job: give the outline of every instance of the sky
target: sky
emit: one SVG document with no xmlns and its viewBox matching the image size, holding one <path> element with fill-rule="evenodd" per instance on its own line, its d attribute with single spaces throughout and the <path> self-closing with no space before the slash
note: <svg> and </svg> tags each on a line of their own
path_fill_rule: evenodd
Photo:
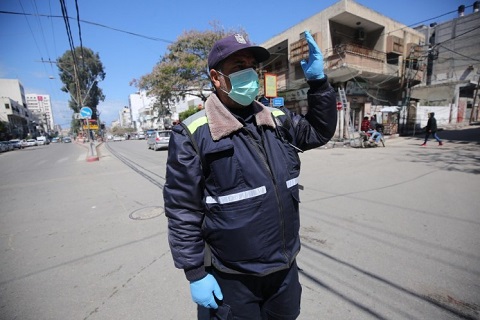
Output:
<svg viewBox="0 0 480 320">
<path fill-rule="evenodd" d="M 107 98 L 98 105 L 101 121 L 109 125 L 118 118 L 118 113 L 124 106 L 128 106 L 128 96 L 138 90 L 129 83 L 151 72 L 155 65 L 167 51 L 168 45 L 173 42 L 185 31 L 194 30 L 202 31 L 211 30 L 213 21 L 227 29 L 245 29 L 253 43 L 260 44 L 334 4 L 338 0 L 281 0 L 269 1 L 247 0 L 232 2 L 213 0 L 179 0 L 175 1 L 141 0 L 132 1 L 120 0 L 77 0 L 78 12 L 74 0 L 65 0 L 68 16 L 89 22 L 80 22 L 80 30 L 76 20 L 70 18 L 70 25 L 74 46 L 80 46 L 80 38 L 83 46 L 98 52 L 107 76 L 99 84 Z M 69 126 L 73 111 L 68 108 L 69 95 L 60 91 L 61 85 L 56 66 L 41 61 L 54 61 L 70 48 L 59 0 L 0 0 L 0 78 L 17 79 L 22 83 L 27 94 L 47 94 L 51 95 L 54 121 L 64 128 Z M 466 14 L 472 12 L 473 1 L 451 0 L 355 0 L 360 4 L 408 26 L 446 21 L 456 17 L 458 5 L 466 5 Z"/>
</svg>

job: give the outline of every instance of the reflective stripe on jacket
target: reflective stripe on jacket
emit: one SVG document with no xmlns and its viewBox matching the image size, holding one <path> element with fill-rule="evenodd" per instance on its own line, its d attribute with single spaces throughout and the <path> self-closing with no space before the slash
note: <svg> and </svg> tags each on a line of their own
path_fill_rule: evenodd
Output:
<svg viewBox="0 0 480 320">
<path fill-rule="evenodd" d="M 169 220 L 169 241 L 176 267 L 184 269 L 189 280 L 194 280 L 201 277 L 204 260 L 206 243 L 211 251 L 211 263 L 222 272 L 264 275 L 289 267 L 300 250 L 299 231 L 299 196 L 298 179 L 300 172 L 300 160 L 296 149 L 308 150 L 327 143 L 334 134 L 337 118 L 335 93 L 327 81 L 321 88 L 313 93 L 309 91 L 309 112 L 305 117 L 294 114 L 285 109 L 267 108 L 254 101 L 254 115 L 249 122 L 238 119 L 225 108 L 214 93 L 209 97 L 204 110 L 193 115 L 184 122 L 198 147 L 193 144 L 188 132 L 180 125 L 174 126 L 170 140 L 166 179 L 164 189 L 165 213 Z"/>
</svg>

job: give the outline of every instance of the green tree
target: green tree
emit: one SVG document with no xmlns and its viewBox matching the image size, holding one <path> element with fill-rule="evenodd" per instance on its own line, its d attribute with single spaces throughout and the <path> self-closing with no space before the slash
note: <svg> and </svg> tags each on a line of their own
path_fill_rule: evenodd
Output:
<svg viewBox="0 0 480 320">
<path fill-rule="evenodd" d="M 82 106 L 88 106 L 93 110 L 92 119 L 98 119 L 97 107 L 100 101 L 104 101 L 105 97 L 102 90 L 98 85 L 98 82 L 104 80 L 106 74 L 98 53 L 94 53 L 91 49 L 84 47 L 78 47 L 73 51 L 69 50 L 56 60 L 60 78 L 64 86 L 60 90 L 69 93 L 72 99 L 69 102 L 69 106 L 75 113 L 79 113 Z M 81 122 L 72 119 L 72 127 L 77 132 Z"/>
<path fill-rule="evenodd" d="M 196 107 L 190 107 L 190 108 L 184 111 L 179 114 L 179 120 L 182 121 L 186 119 L 190 116 L 198 112 L 204 108 Z"/>
<path fill-rule="evenodd" d="M 211 91 L 211 84 L 207 65 L 208 55 L 214 43 L 228 34 L 239 33 L 248 36 L 243 29 L 227 31 L 219 27 L 219 23 L 212 23 L 213 30 L 201 32 L 195 30 L 187 31 L 178 37 L 177 41 L 173 43 L 167 48 L 167 52 L 154 67 L 151 73 L 145 75 L 138 79 L 134 79 L 131 84 L 142 90 L 146 91 L 148 95 L 157 97 L 157 103 L 153 106 L 158 108 L 159 114 L 166 112 L 170 112 L 170 106 L 183 99 L 188 95 L 197 96 L 205 102 L 208 96 L 205 92 Z"/>
<path fill-rule="evenodd" d="M 9 132 L 8 131 L 8 127 L 9 123 L 5 121 L 0 121 L 0 140 L 4 140 L 8 139 L 6 138 Z"/>
</svg>

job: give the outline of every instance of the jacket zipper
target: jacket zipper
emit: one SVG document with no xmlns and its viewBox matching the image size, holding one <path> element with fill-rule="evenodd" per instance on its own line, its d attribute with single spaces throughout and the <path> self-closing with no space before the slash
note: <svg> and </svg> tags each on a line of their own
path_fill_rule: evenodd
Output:
<svg viewBox="0 0 480 320">
<path fill-rule="evenodd" d="M 256 139 L 248 129 L 244 128 L 243 129 L 247 134 L 248 138 L 262 160 L 266 168 L 272 179 L 275 190 L 275 194 L 279 210 L 281 217 L 281 224 L 282 240 L 283 254 L 288 264 L 289 258 L 286 252 L 286 248 L 285 247 L 286 243 L 285 236 L 285 220 L 282 203 L 280 200 L 276 178 L 272 171 L 270 164 L 267 157 L 264 144 L 265 144 L 264 135 L 265 135 L 263 127 L 261 129 L 261 141 L 262 145 L 260 146 Z"/>
</svg>

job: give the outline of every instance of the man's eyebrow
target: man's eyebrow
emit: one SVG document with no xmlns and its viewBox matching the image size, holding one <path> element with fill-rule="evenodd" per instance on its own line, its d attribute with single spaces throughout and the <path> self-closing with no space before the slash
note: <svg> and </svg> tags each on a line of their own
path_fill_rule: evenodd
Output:
<svg viewBox="0 0 480 320">
<path fill-rule="evenodd" d="M 247 65 L 258 66 L 258 62 L 254 59 L 251 61 L 250 62 L 250 58 L 244 58 L 238 57 L 240 58 L 234 60 L 236 61 L 232 62 L 237 65 Z"/>
</svg>

